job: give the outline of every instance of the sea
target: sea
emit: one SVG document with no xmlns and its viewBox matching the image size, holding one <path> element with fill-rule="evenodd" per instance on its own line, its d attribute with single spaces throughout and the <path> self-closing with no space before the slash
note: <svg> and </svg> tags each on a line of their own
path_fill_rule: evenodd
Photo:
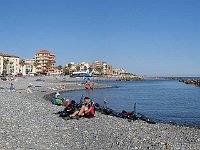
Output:
<svg viewBox="0 0 200 150">
<path fill-rule="evenodd" d="M 107 102 L 107 106 L 116 111 L 121 112 L 122 110 L 129 111 L 133 111 L 135 102 L 136 104 L 136 112 L 141 113 L 148 117 L 153 119 L 158 122 L 168 123 L 169 122 L 178 124 L 191 125 L 200 125 L 200 88 L 193 85 L 187 85 L 183 83 L 176 80 L 145 80 L 143 81 L 120 82 L 118 81 L 100 81 L 94 82 L 100 84 L 111 85 L 115 88 L 101 89 L 96 89 L 93 91 L 83 90 L 64 93 L 60 96 L 76 100 L 78 103 L 82 95 L 87 96 L 91 98 L 95 103 L 99 103 L 103 107 L 105 99 Z"/>
</svg>

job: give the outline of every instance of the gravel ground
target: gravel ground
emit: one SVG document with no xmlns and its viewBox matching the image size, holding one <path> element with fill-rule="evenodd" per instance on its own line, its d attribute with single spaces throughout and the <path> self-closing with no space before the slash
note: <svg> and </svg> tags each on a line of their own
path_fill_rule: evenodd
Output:
<svg viewBox="0 0 200 150">
<path fill-rule="evenodd" d="M 200 129 L 159 123 L 157 124 L 148 124 L 140 120 L 132 122 L 128 122 L 127 120 L 101 114 L 96 111 L 96 118 L 90 120 L 82 118 L 78 120 L 70 120 L 66 121 L 53 114 L 54 113 L 64 109 L 62 106 L 55 106 L 43 99 L 44 95 L 55 92 L 46 88 L 49 87 L 54 87 L 65 84 L 68 90 L 79 89 L 83 87 L 78 86 L 76 82 L 59 82 L 63 79 L 54 78 L 52 77 L 44 78 L 46 82 L 36 82 L 34 77 L 25 79 L 22 78 L 17 80 L 14 84 L 18 92 L 8 92 L 9 85 L 10 81 L 0 81 L 0 103 L 1 101 L 0 110 L 0 149 L 3 150 L 11 149 L 18 150 L 27 150 L 31 149 L 38 150 L 47 150 L 49 149 L 54 150 L 58 149 L 60 150 L 73 149 L 71 150 L 80 149 L 88 150 L 101 149 L 109 150 L 111 149 L 115 150 L 138 149 L 143 150 L 150 149 L 155 150 L 159 149 L 164 150 L 171 150 L 175 149 L 183 150 L 187 149 L 196 150 L 200 150 Z M 33 88 L 33 93 L 27 94 L 25 90 L 29 83 L 30 82 L 35 86 L 42 86 L 40 87 Z"/>
</svg>

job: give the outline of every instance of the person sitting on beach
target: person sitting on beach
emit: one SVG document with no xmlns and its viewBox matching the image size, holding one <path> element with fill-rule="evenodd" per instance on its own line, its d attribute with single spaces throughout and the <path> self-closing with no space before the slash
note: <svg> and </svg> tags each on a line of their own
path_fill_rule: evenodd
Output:
<svg viewBox="0 0 200 150">
<path fill-rule="evenodd" d="M 51 103 L 55 105 L 63 105 L 63 103 L 64 99 L 58 97 L 56 98 L 53 96 L 51 96 L 50 99 Z"/>
<path fill-rule="evenodd" d="M 62 105 L 65 106 L 64 112 L 65 111 L 69 113 L 67 114 L 73 114 L 77 109 L 78 111 L 78 105 L 74 100 L 68 99 L 65 98 L 63 101 Z"/>
<path fill-rule="evenodd" d="M 70 103 L 70 99 L 67 98 L 63 98 L 62 105 L 63 106 L 67 107 Z"/>
<path fill-rule="evenodd" d="M 54 97 L 51 98 L 51 102 L 56 105 L 61 105 L 67 107 L 70 103 L 71 102 L 70 99 L 66 98 L 62 98 L 60 97 L 60 93 L 58 92 L 56 92 Z"/>
<path fill-rule="evenodd" d="M 56 92 L 55 94 L 55 98 L 59 98 L 60 95 L 59 92 Z"/>
<path fill-rule="evenodd" d="M 92 101 L 91 100 L 89 97 L 85 97 L 84 100 L 85 102 L 82 106 L 79 111 L 75 111 L 71 116 L 70 114 L 70 118 L 71 118 L 75 119 L 73 118 L 78 119 L 81 117 L 87 117 L 91 118 L 89 117 L 94 117 L 94 112 L 95 114 L 94 109 L 94 102 Z"/>
<path fill-rule="evenodd" d="M 61 98 L 60 95 L 59 91 L 58 93 L 57 91 L 54 96 L 51 96 L 50 101 L 53 103 L 51 104 L 59 105 L 63 105 L 64 101 L 66 105 L 65 98 Z"/>
</svg>

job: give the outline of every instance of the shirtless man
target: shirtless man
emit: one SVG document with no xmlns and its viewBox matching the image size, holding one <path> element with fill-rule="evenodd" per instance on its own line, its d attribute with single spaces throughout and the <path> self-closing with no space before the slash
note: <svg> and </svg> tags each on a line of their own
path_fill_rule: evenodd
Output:
<svg viewBox="0 0 200 150">
<path fill-rule="evenodd" d="M 69 116 L 72 118 L 76 118 L 77 119 L 82 116 L 88 116 L 92 115 L 90 116 L 94 115 L 91 111 L 94 105 L 92 101 L 91 101 L 89 97 L 85 97 L 84 99 L 85 103 L 84 103 L 79 111 L 75 111 L 72 115 Z"/>
</svg>

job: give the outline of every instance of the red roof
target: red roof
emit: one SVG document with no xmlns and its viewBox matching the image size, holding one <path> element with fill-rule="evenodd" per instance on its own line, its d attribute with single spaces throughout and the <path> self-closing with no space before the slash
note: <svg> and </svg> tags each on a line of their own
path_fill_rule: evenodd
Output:
<svg viewBox="0 0 200 150">
<path fill-rule="evenodd" d="M 0 56 L 7 57 L 11 57 L 20 58 L 17 56 L 11 55 L 0 53 Z"/>
<path fill-rule="evenodd" d="M 46 50 L 39 50 L 41 51 L 37 52 L 37 54 L 49 54 L 52 53 Z"/>
</svg>

